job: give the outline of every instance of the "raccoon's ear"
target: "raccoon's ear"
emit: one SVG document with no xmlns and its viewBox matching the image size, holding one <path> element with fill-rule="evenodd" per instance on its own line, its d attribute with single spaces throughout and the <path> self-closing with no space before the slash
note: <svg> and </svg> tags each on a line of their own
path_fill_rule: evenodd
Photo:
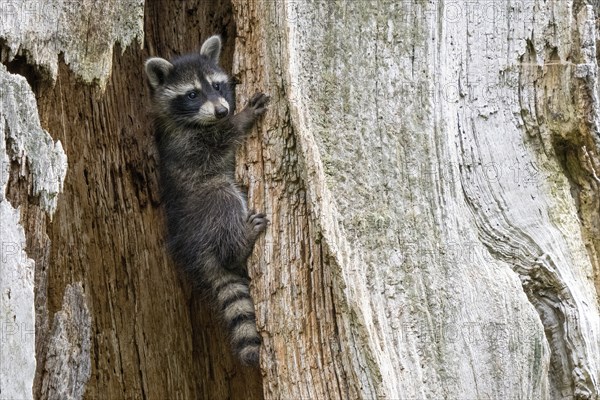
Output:
<svg viewBox="0 0 600 400">
<path fill-rule="evenodd" d="M 203 44 L 199 54 L 207 56 L 211 60 L 216 63 L 218 63 L 221 49 L 221 40 L 218 35 L 214 35 L 207 39 Z"/>
<path fill-rule="evenodd" d="M 157 57 L 148 59 L 145 63 L 145 71 L 148 77 L 149 83 L 153 88 L 157 88 L 165 83 L 166 78 L 174 66 L 168 61 L 164 59 Z"/>
</svg>

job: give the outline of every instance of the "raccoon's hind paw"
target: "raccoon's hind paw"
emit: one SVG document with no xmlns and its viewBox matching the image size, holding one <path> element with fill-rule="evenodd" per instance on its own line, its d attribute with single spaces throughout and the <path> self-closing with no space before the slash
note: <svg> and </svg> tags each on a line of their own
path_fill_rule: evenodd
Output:
<svg viewBox="0 0 600 400">
<path fill-rule="evenodd" d="M 251 227 L 253 232 L 257 234 L 265 230 L 269 221 L 264 213 L 255 213 L 252 211 L 248 216 L 247 222 L 249 223 Z"/>
<path fill-rule="evenodd" d="M 259 350 L 260 348 L 258 344 L 254 346 L 245 348 L 239 351 L 238 355 L 242 364 L 243 365 L 249 367 L 259 367 Z"/>
<path fill-rule="evenodd" d="M 253 110 L 255 116 L 261 115 L 267 110 L 267 105 L 270 101 L 270 97 L 260 92 L 256 92 L 248 102 L 248 108 Z"/>
</svg>

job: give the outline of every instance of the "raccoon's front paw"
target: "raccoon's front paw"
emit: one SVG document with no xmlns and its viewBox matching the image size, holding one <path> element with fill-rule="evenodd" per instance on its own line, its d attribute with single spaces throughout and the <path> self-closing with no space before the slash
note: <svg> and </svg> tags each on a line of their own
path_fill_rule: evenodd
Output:
<svg viewBox="0 0 600 400">
<path fill-rule="evenodd" d="M 259 116 L 265 113 L 270 97 L 262 93 L 258 92 L 252 96 L 242 111 L 234 116 L 231 123 L 236 127 L 241 134 L 247 134 L 254 125 Z"/>
<path fill-rule="evenodd" d="M 248 102 L 246 108 L 252 111 L 255 116 L 263 115 L 267 109 L 267 105 L 270 101 L 270 97 L 260 92 L 256 92 Z"/>
<path fill-rule="evenodd" d="M 268 223 L 268 219 L 264 213 L 256 213 L 253 211 L 248 214 L 247 222 L 250 226 L 252 232 L 257 235 L 266 229 Z"/>
</svg>

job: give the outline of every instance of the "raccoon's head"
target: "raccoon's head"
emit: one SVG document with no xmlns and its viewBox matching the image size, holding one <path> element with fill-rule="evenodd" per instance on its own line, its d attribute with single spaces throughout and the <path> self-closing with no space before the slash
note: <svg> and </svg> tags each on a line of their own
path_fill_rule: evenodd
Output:
<svg viewBox="0 0 600 400">
<path fill-rule="evenodd" d="M 159 117 L 169 119 L 176 123 L 182 123 L 188 125 L 209 125 L 217 122 L 233 114 L 235 110 L 235 84 L 219 66 L 218 61 L 221 49 L 221 41 L 219 36 L 212 36 L 205 41 L 199 53 L 188 54 L 175 59 L 171 62 L 158 57 L 148 59 L 145 64 L 145 71 L 147 75 L 156 111 Z"/>
</svg>

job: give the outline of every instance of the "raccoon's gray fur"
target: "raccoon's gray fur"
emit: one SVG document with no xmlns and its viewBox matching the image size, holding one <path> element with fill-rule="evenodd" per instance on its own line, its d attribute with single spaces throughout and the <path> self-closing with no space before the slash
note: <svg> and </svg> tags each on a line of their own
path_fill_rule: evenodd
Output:
<svg viewBox="0 0 600 400">
<path fill-rule="evenodd" d="M 259 234 L 266 229 L 267 220 L 264 214 L 248 211 L 246 199 L 234 182 L 234 155 L 237 147 L 247 135 L 258 117 L 265 112 L 269 97 L 261 93 L 256 93 L 241 112 L 235 114 L 235 84 L 218 65 L 221 43 L 219 36 L 212 36 L 204 42 L 199 53 L 182 56 L 170 62 L 161 58 L 152 58 L 146 61 L 145 66 L 152 97 L 156 139 L 159 155 L 161 194 L 166 211 L 169 249 L 174 260 L 192 277 L 195 284 L 211 294 L 228 329 L 233 350 L 244 365 L 257 365 L 259 360 L 260 337 L 257 331 L 254 307 L 249 291 L 249 281 L 245 265 Z"/>
</svg>

